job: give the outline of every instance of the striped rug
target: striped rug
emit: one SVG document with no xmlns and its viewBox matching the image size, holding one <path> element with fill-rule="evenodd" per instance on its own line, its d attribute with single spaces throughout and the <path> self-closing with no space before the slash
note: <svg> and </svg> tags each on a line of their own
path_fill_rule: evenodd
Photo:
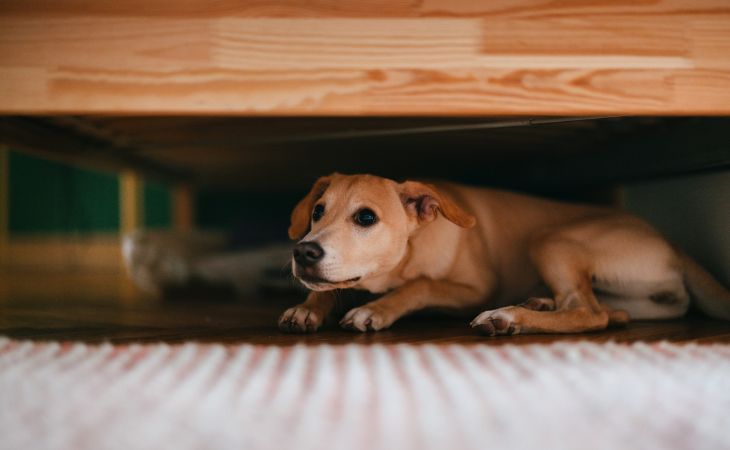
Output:
<svg viewBox="0 0 730 450">
<path fill-rule="evenodd" d="M 730 449 L 730 345 L 617 344 L 566 343 L 520 346 L 410 346 L 300 346 L 290 347 L 199 345 L 91 345 L 23 342 L 0 338 L 0 449 L 294 449 L 298 450 L 355 449 Z"/>
</svg>

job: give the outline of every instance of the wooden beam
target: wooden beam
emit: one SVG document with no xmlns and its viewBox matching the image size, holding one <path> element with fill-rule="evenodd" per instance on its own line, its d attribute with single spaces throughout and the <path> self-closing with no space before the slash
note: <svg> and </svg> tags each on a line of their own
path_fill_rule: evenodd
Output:
<svg viewBox="0 0 730 450">
<path fill-rule="evenodd" d="M 355 1 L 346 3 L 331 1 L 244 2 L 223 0 L 212 5 L 178 0 L 34 2 L 7 0 L 0 8 L 0 114 L 94 113 L 119 114 L 344 115 L 564 115 L 601 114 L 730 115 L 730 8 L 726 0 L 660 0 L 649 2 L 546 2 L 542 0 L 520 0 L 493 2 L 455 2 L 448 0 L 421 2 Z"/>
<path fill-rule="evenodd" d="M 604 145 L 577 156 L 551 158 L 547 161 L 530 163 L 511 171 L 505 171 L 500 180 L 504 185 L 527 188 L 538 188 L 544 191 L 566 192 L 599 187 L 615 183 L 664 177 L 679 174 L 713 170 L 720 170 L 730 167 L 730 118 L 685 118 L 665 121 L 647 129 L 609 139 Z"/>
<path fill-rule="evenodd" d="M 124 171 L 120 176 L 120 186 L 119 190 L 120 196 L 120 233 L 124 235 L 144 227 L 144 213 L 143 182 L 136 172 L 130 171 Z"/>
<path fill-rule="evenodd" d="M 173 201 L 172 203 L 173 221 L 172 226 L 176 231 L 187 232 L 191 231 L 194 227 L 195 223 L 195 200 L 193 188 L 187 184 L 179 184 L 173 187 L 172 197 Z"/>
<path fill-rule="evenodd" d="M 125 146 L 83 129 L 79 126 L 74 127 L 70 126 L 70 119 L 53 119 L 18 117 L 0 117 L 0 144 L 14 149 L 26 151 L 47 158 L 96 169 L 111 170 L 130 169 L 150 177 L 170 181 L 177 181 L 189 178 L 191 174 L 161 164 L 139 154 L 136 148 Z M 63 126 L 53 122 L 63 120 Z"/>
<path fill-rule="evenodd" d="M 121 248 L 118 235 L 102 235 L 66 236 L 36 235 L 28 236 L 15 236 L 7 242 L 5 249 L 6 259 L 4 267 L 13 271 L 36 272 L 47 273 L 51 272 L 102 273 L 120 273 L 121 265 Z"/>
</svg>

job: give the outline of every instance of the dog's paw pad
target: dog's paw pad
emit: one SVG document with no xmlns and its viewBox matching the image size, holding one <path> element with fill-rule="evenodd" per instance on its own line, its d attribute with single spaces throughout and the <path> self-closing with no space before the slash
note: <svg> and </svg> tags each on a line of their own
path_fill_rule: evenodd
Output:
<svg viewBox="0 0 730 450">
<path fill-rule="evenodd" d="M 378 309 L 366 306 L 351 309 L 340 321 L 340 325 L 344 328 L 363 332 L 370 331 L 377 331 L 388 327 L 391 323 L 383 312 L 379 311 Z"/>
<path fill-rule="evenodd" d="M 279 330 L 290 333 L 313 333 L 322 325 L 323 319 L 319 314 L 303 306 L 296 306 L 286 310 L 280 317 L 278 322 Z"/>
<path fill-rule="evenodd" d="M 491 311 L 485 311 L 474 319 L 471 323 L 471 327 L 481 334 L 488 336 L 507 335 L 519 334 L 521 328 L 517 322 L 514 314 L 511 310 L 512 307 L 508 307 Z"/>
</svg>

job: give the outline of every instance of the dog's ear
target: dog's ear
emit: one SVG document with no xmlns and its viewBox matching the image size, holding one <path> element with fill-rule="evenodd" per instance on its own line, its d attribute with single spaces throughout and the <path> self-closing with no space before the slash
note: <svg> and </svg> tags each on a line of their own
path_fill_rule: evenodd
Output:
<svg viewBox="0 0 730 450">
<path fill-rule="evenodd" d="M 445 194 L 439 192 L 435 186 L 424 183 L 411 181 L 407 181 L 398 185 L 399 189 L 399 194 L 405 208 L 408 213 L 417 217 L 419 221 L 426 222 L 430 222 L 437 218 L 437 211 L 440 211 L 446 219 L 461 227 L 468 228 L 475 226 L 476 222 L 476 218 L 464 210 Z"/>
<path fill-rule="evenodd" d="M 302 200 L 300 200 L 291 213 L 291 223 L 288 232 L 290 239 L 295 240 L 300 239 L 306 235 L 309 229 L 312 210 L 316 202 L 323 194 L 331 182 L 330 176 L 320 178 L 315 182 L 310 191 Z"/>
</svg>

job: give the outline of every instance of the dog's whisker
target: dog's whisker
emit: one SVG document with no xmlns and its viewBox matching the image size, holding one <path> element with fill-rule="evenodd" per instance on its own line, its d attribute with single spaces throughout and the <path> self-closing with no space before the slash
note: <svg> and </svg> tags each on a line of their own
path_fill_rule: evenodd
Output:
<svg viewBox="0 0 730 450">
<path fill-rule="evenodd" d="M 292 264 L 291 260 L 287 260 L 281 267 L 280 269 L 282 272 L 285 271 L 291 271 L 292 265 Z"/>
</svg>

